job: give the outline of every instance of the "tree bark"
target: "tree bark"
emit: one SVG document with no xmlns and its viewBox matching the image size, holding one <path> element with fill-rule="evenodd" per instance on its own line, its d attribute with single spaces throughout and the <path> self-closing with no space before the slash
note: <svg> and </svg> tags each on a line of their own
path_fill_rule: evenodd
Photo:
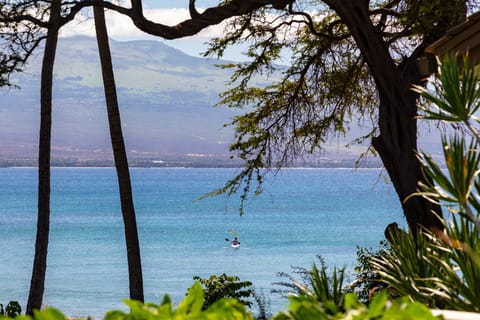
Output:
<svg viewBox="0 0 480 320">
<path fill-rule="evenodd" d="M 49 235 L 50 213 L 50 163 L 51 141 L 52 105 L 53 72 L 58 36 L 58 29 L 60 16 L 61 4 L 61 0 L 52 0 L 51 9 L 47 34 L 42 65 L 41 80 L 41 107 L 38 170 L 38 208 L 37 229 L 33 267 L 29 294 L 26 311 L 27 314 L 33 315 L 33 309 L 40 309 L 42 305 L 45 283 Z"/>
<path fill-rule="evenodd" d="M 417 147 L 417 94 L 411 90 L 412 84 L 421 84 L 422 77 L 413 62 L 413 58 L 398 66 L 395 63 L 388 50 L 388 46 L 384 41 L 382 36 L 375 28 L 370 19 L 367 0 L 348 0 L 340 1 L 326 1 L 338 14 L 349 28 L 360 50 L 370 69 L 378 89 L 379 99 L 379 125 L 380 135 L 372 139 L 372 144 L 380 156 L 402 204 L 403 210 L 409 227 L 412 232 L 416 233 L 419 227 L 431 229 L 438 228 L 443 229 L 440 218 L 442 215 L 440 207 L 421 197 L 406 198 L 418 190 L 418 183 L 429 181 L 423 171 L 422 165 L 416 155 Z"/>
<path fill-rule="evenodd" d="M 119 110 L 111 56 L 105 19 L 104 9 L 100 7 L 94 7 L 94 17 L 97 40 L 100 58 L 109 123 L 111 142 L 113 150 L 117 174 L 125 234 L 129 275 L 130 298 L 134 300 L 144 301 L 143 283 L 140 250 L 136 220 L 127 156 L 122 131 L 120 114 Z"/>
</svg>

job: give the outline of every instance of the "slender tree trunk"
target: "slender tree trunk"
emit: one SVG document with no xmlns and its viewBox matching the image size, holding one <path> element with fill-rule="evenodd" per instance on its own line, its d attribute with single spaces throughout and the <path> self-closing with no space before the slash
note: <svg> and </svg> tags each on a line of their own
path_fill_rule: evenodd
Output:
<svg viewBox="0 0 480 320">
<path fill-rule="evenodd" d="M 332 0 L 327 2 L 339 15 L 349 28 L 364 58 L 369 66 L 378 89 L 379 97 L 379 123 L 380 135 L 374 138 L 372 143 L 379 154 L 388 173 L 401 202 L 408 225 L 415 234 L 420 226 L 430 229 L 437 228 L 443 228 L 439 218 L 442 216 L 440 206 L 434 204 L 421 197 L 413 197 L 406 200 L 411 194 L 417 191 L 419 182 L 426 182 L 428 178 L 424 174 L 422 166 L 416 155 L 417 145 L 417 95 L 411 89 L 412 84 L 421 84 L 421 77 L 413 61 L 408 61 L 400 66 L 396 66 L 381 35 L 371 22 L 368 9 L 369 1 L 365 0 Z"/>
<path fill-rule="evenodd" d="M 52 105 L 53 72 L 58 36 L 58 23 L 60 15 L 61 4 L 61 0 L 53 0 L 51 4 L 50 19 L 49 18 L 50 27 L 47 33 L 47 37 L 45 45 L 41 76 L 41 109 L 39 141 L 38 186 L 38 212 L 37 229 L 34 260 L 31 281 L 26 313 L 32 315 L 34 309 L 40 309 L 42 305 L 46 272 L 47 256 L 49 237 L 50 209 L 50 162 L 51 140 Z"/>
<path fill-rule="evenodd" d="M 115 160 L 124 225 L 127 253 L 129 276 L 130 298 L 135 300 L 144 301 L 143 283 L 140 250 L 136 220 L 131 185 L 127 156 L 123 137 L 115 83 L 105 18 L 104 9 L 100 7 L 94 7 L 94 18 L 103 78 L 112 146 Z"/>
</svg>

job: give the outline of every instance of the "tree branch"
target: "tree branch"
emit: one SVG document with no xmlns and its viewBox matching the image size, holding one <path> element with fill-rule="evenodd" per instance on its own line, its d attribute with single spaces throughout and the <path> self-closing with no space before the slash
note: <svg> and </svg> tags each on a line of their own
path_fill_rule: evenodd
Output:
<svg viewBox="0 0 480 320">
<path fill-rule="evenodd" d="M 326 38 L 332 41 L 336 41 L 344 39 L 351 35 L 348 35 L 350 34 L 339 36 L 335 36 L 333 33 L 333 27 L 336 25 L 341 23 L 342 22 L 338 20 L 331 23 L 328 29 L 329 33 L 326 33 L 318 31 L 315 27 L 315 25 L 311 15 L 305 12 L 301 12 L 293 10 L 293 5 L 291 4 L 290 3 L 288 11 L 290 14 L 297 15 L 304 17 L 307 21 L 304 21 L 307 25 L 311 33 L 315 35 L 316 36 Z"/>
<path fill-rule="evenodd" d="M 195 6 L 195 0 L 190 0 L 189 3 L 189 9 L 190 15 L 192 19 L 198 18 L 200 15 L 196 9 Z"/>
</svg>

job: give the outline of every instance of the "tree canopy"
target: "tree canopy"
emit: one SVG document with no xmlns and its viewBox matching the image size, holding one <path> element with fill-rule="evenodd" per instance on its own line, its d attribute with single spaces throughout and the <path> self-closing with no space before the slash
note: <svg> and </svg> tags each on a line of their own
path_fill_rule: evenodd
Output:
<svg viewBox="0 0 480 320">
<path fill-rule="evenodd" d="M 431 184 L 417 155 L 417 132 L 418 88 L 425 85 L 425 75 L 416 63 L 425 56 L 425 48 L 467 17 L 468 12 L 477 9 L 480 3 L 473 0 L 329 0 L 317 1 L 295 0 L 226 0 L 199 13 L 194 0 L 187 2 L 191 18 L 171 27 L 144 17 L 142 0 L 130 0 L 130 6 L 123 6 L 126 2 L 93 0 L 49 1 L 26 0 L 22 1 L 0 1 L 0 86 L 10 86 L 10 74 L 20 71 L 38 45 L 46 39 L 42 73 L 41 118 L 39 152 L 39 215 L 35 261 L 37 267 L 32 276 L 32 287 L 28 313 L 40 306 L 43 291 L 48 240 L 50 181 L 50 144 L 53 66 L 59 30 L 85 8 L 94 6 L 112 10 L 129 17 L 137 28 L 147 33 L 167 39 L 174 39 L 196 34 L 204 28 L 227 20 L 225 36 L 212 40 L 206 54 L 221 57 L 227 48 L 240 44 L 247 44 L 247 62 L 223 66 L 232 69 L 231 87 L 222 96 L 221 104 L 236 108 L 246 108 L 246 113 L 235 118 L 232 123 L 237 133 L 229 149 L 245 161 L 245 168 L 219 191 L 231 194 L 243 187 L 242 200 L 249 193 L 252 180 L 256 180 L 258 193 L 266 170 L 290 165 L 295 159 L 321 150 L 330 137 L 347 132 L 354 121 L 369 121 L 372 125 L 370 132 L 356 141 L 371 139 L 371 145 L 380 156 L 397 192 L 410 228 L 414 232 L 420 227 L 443 229 L 440 207 L 424 198 L 412 197 L 418 186 Z M 269 79 L 264 86 L 257 86 L 253 80 L 260 75 Z M 278 64 L 285 58 L 287 67 Z"/>
<path fill-rule="evenodd" d="M 172 27 L 145 18 L 141 0 L 125 2 L 92 0 L 61 1 L 61 17 L 55 27 L 60 28 L 86 7 L 100 6 L 128 16 L 139 30 L 167 39 L 174 39 L 196 34 L 202 29 L 226 20 L 228 24 L 224 37 L 212 40 L 208 54 L 221 56 L 228 47 L 243 43 L 249 45 L 246 54 L 250 61 L 233 65 L 232 81 L 235 85 L 222 96 L 222 103 L 234 107 L 249 107 L 246 114 L 235 119 L 236 137 L 230 149 L 246 161 L 246 168 L 220 191 L 235 192 L 241 185 L 247 193 L 252 179 L 261 182 L 265 168 L 281 167 L 290 164 L 294 158 L 315 152 L 333 135 L 346 132 L 353 121 L 360 119 L 373 122 L 372 130 L 358 141 L 371 138 L 373 148 L 380 156 L 398 194 L 410 227 L 415 230 L 418 225 L 442 227 L 435 216 L 440 214 L 439 208 L 419 198 L 406 200 L 408 196 L 416 191 L 418 182 L 426 179 L 415 153 L 417 146 L 417 123 L 416 118 L 418 94 L 411 91 L 412 85 L 423 85 L 425 76 L 417 67 L 416 61 L 424 56 L 424 49 L 449 29 L 465 19 L 469 11 L 476 9 L 480 3 L 473 0 L 384 0 L 326 0 L 322 1 L 290 0 L 237 0 L 223 1 L 202 11 L 197 9 L 194 0 L 188 2 L 190 18 Z M 45 35 L 51 1 L 0 1 L 0 27 L 2 31 L 2 84 L 8 84 L 8 74 L 18 70 Z M 278 78 L 272 77 L 266 86 L 254 87 L 251 81 L 258 74 L 270 76 L 276 71 L 282 75 Z M 280 69 L 276 63 L 285 56 L 286 51 L 290 57 L 286 69 Z"/>
<path fill-rule="evenodd" d="M 246 168 L 217 192 L 233 193 L 243 186 L 244 197 L 250 190 L 252 179 L 258 182 L 256 192 L 260 191 L 265 171 L 290 165 L 297 159 L 321 150 L 331 138 L 344 133 L 356 122 L 368 122 L 372 130 L 352 143 L 362 143 L 371 138 L 372 151 L 380 155 L 402 203 L 410 228 L 415 231 L 418 226 L 442 228 L 436 216 L 442 213 L 439 208 L 420 199 L 407 198 L 416 190 L 419 181 L 427 179 L 416 156 L 417 142 L 417 112 L 418 94 L 410 90 L 413 85 L 424 85 L 426 76 L 418 66 L 418 59 L 427 59 L 424 52 L 426 47 L 444 35 L 448 29 L 465 20 L 467 14 L 479 7 L 477 1 L 401 1 L 333 0 L 329 1 L 293 1 L 280 11 L 267 6 L 230 20 L 224 37 L 211 40 L 207 54 L 221 57 L 227 48 L 246 43 L 248 62 L 225 65 L 224 68 L 232 68 L 231 88 L 223 93 L 221 104 L 236 108 L 246 108 L 246 113 L 235 118 L 232 123 L 236 132 L 235 141 L 229 148 L 246 161 Z M 258 75 L 271 76 L 267 85 L 258 87 L 253 80 Z M 287 57 L 286 68 L 277 63 Z"/>
</svg>

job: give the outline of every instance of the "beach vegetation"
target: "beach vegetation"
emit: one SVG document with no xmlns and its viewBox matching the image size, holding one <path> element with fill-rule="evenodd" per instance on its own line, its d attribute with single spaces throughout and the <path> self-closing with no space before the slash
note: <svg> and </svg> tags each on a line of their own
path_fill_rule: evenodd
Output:
<svg viewBox="0 0 480 320">
<path fill-rule="evenodd" d="M 376 258 L 380 258 L 388 255 L 391 250 L 390 244 L 386 241 L 381 241 L 377 249 L 361 247 L 357 247 L 357 263 L 354 269 L 354 280 L 349 285 L 349 291 L 353 292 L 357 295 L 359 302 L 363 303 L 368 305 L 370 301 L 375 295 L 388 287 L 388 285 L 381 281 L 380 274 L 373 268 L 372 259 Z M 390 296 L 395 297 L 392 293 Z"/>
<path fill-rule="evenodd" d="M 217 300 L 205 309 L 204 290 L 198 281 L 192 287 L 188 289 L 187 296 L 176 306 L 173 305 L 168 295 L 165 295 L 161 304 L 157 305 L 150 303 L 145 303 L 129 300 L 125 302 L 131 310 L 127 313 L 122 311 L 114 311 L 106 313 L 105 320 L 134 319 L 199 319 L 244 319 L 249 320 L 254 318 L 248 311 L 245 304 L 234 298 L 225 298 Z"/>
<path fill-rule="evenodd" d="M 271 318 L 272 316 L 272 312 L 269 298 L 266 296 L 262 290 L 254 290 L 253 295 L 254 304 L 253 304 L 255 308 L 252 312 L 253 312 L 256 320 L 266 320 Z M 253 308 L 252 306 L 251 311 Z"/>
<path fill-rule="evenodd" d="M 277 320 L 341 320 L 356 319 L 360 320 L 377 319 L 417 319 L 424 320 L 437 319 L 426 306 L 416 302 L 412 302 L 406 298 L 390 300 L 385 292 L 374 297 L 369 306 L 359 302 L 355 294 L 350 293 L 345 295 L 345 311 L 338 311 L 334 313 L 312 295 L 293 295 L 289 296 L 290 304 L 287 310 L 276 314 L 270 319 Z M 104 320 L 152 320 L 156 319 L 169 320 L 183 320 L 194 319 L 198 320 L 207 319 L 251 320 L 256 319 L 248 310 L 244 304 L 234 298 L 222 298 L 204 310 L 204 291 L 200 283 L 196 282 L 188 291 L 187 295 L 178 305 L 174 305 L 167 294 L 160 304 L 148 303 L 143 303 L 139 301 L 129 300 L 125 301 L 130 311 L 113 310 L 106 313 Z M 16 320 L 67 320 L 66 316 L 55 308 L 49 307 L 40 311 L 35 309 L 32 316 L 15 316 Z"/>
<path fill-rule="evenodd" d="M 374 297 L 368 306 L 359 302 L 358 297 L 352 293 L 345 294 L 345 311 L 332 314 L 330 310 L 320 303 L 312 296 L 306 296 L 302 295 L 289 297 L 290 302 L 289 309 L 274 316 L 273 320 L 318 320 L 316 319 L 327 320 L 356 319 L 360 320 L 379 319 L 396 319 L 400 320 L 413 319 L 431 320 L 440 318 L 433 315 L 429 309 L 424 305 L 420 303 L 412 301 L 406 298 L 399 298 L 394 300 L 390 300 L 386 292 L 382 292 Z"/>
<path fill-rule="evenodd" d="M 10 301 L 6 306 L 4 309 L 3 304 L 0 304 L 0 316 L 8 317 L 13 318 L 21 314 L 22 310 L 20 304 L 16 301 Z"/>
<path fill-rule="evenodd" d="M 425 100 L 421 117 L 442 122 L 445 128 L 442 135 L 444 163 L 441 167 L 428 154 L 422 153 L 418 154 L 426 171 L 433 183 L 419 184 L 419 192 L 411 196 L 421 196 L 430 201 L 443 205 L 449 215 L 442 220 L 443 229 L 425 230 L 415 236 L 406 234 L 392 242 L 390 253 L 372 260 L 374 268 L 379 274 L 382 281 L 398 294 L 406 296 L 411 300 L 420 302 L 430 307 L 436 307 L 467 311 L 480 312 L 480 253 L 480 184 L 479 173 L 480 153 L 479 146 L 480 142 L 478 110 L 480 106 L 480 84 L 478 76 L 467 55 L 463 57 L 446 56 L 441 62 L 438 73 L 432 80 L 429 88 L 418 87 L 414 88 Z"/>
<path fill-rule="evenodd" d="M 292 296 L 306 296 L 312 298 L 323 305 L 324 311 L 332 315 L 344 310 L 344 302 L 345 294 L 349 291 L 345 282 L 346 268 L 337 269 L 336 265 L 330 273 L 322 257 L 318 256 L 320 267 L 315 263 L 312 264 L 312 268 L 308 269 L 303 267 L 293 267 L 293 274 L 283 273 L 279 273 L 278 276 L 287 280 L 285 281 L 276 282 L 273 284 L 280 288 L 272 291 L 287 297 Z"/>
<path fill-rule="evenodd" d="M 252 301 L 249 299 L 253 297 L 254 291 L 252 287 L 252 282 L 248 281 L 240 281 L 239 276 L 230 276 L 225 274 L 217 275 L 213 274 L 208 278 L 203 278 L 198 276 L 194 276 L 193 279 L 202 285 L 204 292 L 204 300 L 203 309 L 205 310 L 217 301 L 223 298 L 236 298 L 241 303 L 248 307 L 252 306 Z"/>
</svg>

